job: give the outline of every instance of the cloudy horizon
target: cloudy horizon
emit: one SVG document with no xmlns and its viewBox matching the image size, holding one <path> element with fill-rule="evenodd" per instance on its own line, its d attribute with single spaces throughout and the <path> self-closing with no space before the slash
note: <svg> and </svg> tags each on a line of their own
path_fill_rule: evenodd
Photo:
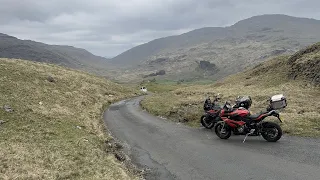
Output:
<svg viewBox="0 0 320 180">
<path fill-rule="evenodd" d="M 239 21 L 253 16 L 267 14 L 283 14 L 298 17 L 320 19 L 320 2 L 315 0 L 298 0 L 282 1 L 272 0 L 268 1 L 258 0 L 248 0 L 244 1 L 228 0 L 132 0 L 123 1 L 111 0 L 106 1 L 102 0 L 93 0 L 85 2 L 76 0 L 58 0 L 48 1 L 26 0 L 0 0 L 0 17 L 1 29 L 0 33 L 4 33 L 22 39 L 28 39 L 49 44 L 68 45 L 86 49 L 96 55 L 107 57 L 113 57 L 137 45 L 159 38 L 174 35 L 178 35 L 196 29 L 204 27 L 222 27 L 229 26 Z"/>
</svg>

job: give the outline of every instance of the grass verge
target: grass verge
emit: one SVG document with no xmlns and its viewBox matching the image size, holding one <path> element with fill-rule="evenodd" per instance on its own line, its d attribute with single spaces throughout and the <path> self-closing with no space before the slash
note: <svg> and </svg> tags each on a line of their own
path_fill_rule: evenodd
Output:
<svg viewBox="0 0 320 180">
<path fill-rule="evenodd" d="M 106 80 L 83 72 L 66 69 L 55 65 L 35 63 L 21 60 L 5 59 L 0 59 L 0 120 L 6 121 L 0 125 L 0 179 L 116 179 L 134 179 L 138 177 L 125 170 L 123 165 L 107 152 L 109 148 L 105 141 L 111 138 L 105 134 L 101 114 L 109 104 L 120 99 L 135 96 L 137 92 Z M 4 110 L 3 105 L 8 105 L 15 111 L 9 112 Z M 48 82 L 48 76 L 52 77 L 55 82 Z"/>
</svg>

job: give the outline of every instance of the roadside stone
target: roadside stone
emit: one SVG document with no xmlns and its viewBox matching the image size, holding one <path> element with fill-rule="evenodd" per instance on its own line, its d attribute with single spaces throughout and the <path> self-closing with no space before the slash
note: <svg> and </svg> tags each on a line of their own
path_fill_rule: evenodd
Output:
<svg viewBox="0 0 320 180">
<path fill-rule="evenodd" d="M 113 148 L 113 145 L 111 143 L 107 143 L 107 145 L 109 148 Z"/>
<path fill-rule="evenodd" d="M 117 142 L 115 144 L 115 148 L 118 150 L 123 149 L 123 145 Z"/>
<path fill-rule="evenodd" d="M 14 110 L 8 105 L 4 105 L 3 107 L 6 112 L 13 112 Z"/>
<path fill-rule="evenodd" d="M 115 142 L 116 141 L 112 138 L 108 138 L 110 139 L 106 139 L 105 142 L 107 144 L 111 144 Z"/>
<path fill-rule="evenodd" d="M 47 79 L 47 81 L 55 83 L 53 82 L 56 82 L 54 78 L 52 76 L 48 76 Z"/>
<path fill-rule="evenodd" d="M 125 160 L 126 160 L 126 159 L 125 155 L 121 152 L 115 152 L 115 154 L 114 154 L 117 160 L 121 161 L 121 162 Z"/>
<path fill-rule="evenodd" d="M 181 119 L 179 119 L 179 122 L 184 123 L 188 122 L 189 120 L 185 118 Z"/>
</svg>

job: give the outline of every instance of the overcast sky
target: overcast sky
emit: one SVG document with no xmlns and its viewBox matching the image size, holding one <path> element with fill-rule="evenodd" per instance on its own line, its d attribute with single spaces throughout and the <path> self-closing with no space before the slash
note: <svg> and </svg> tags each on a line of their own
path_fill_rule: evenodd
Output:
<svg viewBox="0 0 320 180">
<path fill-rule="evenodd" d="M 240 20 L 256 15 L 267 14 L 285 14 L 300 17 L 304 17 L 320 19 L 320 0 L 86 0 L 0 0 L 0 32 L 15 36 L 21 39 L 29 39 L 51 44 L 69 45 L 84 48 L 97 55 L 111 57 L 142 43 L 161 37 L 180 34 L 198 28 L 212 26 L 229 26 Z"/>
</svg>

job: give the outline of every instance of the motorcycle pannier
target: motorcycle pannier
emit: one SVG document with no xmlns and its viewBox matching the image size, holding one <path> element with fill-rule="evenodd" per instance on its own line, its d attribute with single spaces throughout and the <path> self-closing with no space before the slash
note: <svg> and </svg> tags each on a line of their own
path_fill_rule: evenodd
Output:
<svg viewBox="0 0 320 180">
<path fill-rule="evenodd" d="M 277 109 L 281 109 L 286 107 L 287 105 L 286 99 L 284 95 L 282 94 L 278 94 L 280 95 L 275 95 L 271 97 L 270 102 L 271 107 L 276 110 Z"/>
</svg>

